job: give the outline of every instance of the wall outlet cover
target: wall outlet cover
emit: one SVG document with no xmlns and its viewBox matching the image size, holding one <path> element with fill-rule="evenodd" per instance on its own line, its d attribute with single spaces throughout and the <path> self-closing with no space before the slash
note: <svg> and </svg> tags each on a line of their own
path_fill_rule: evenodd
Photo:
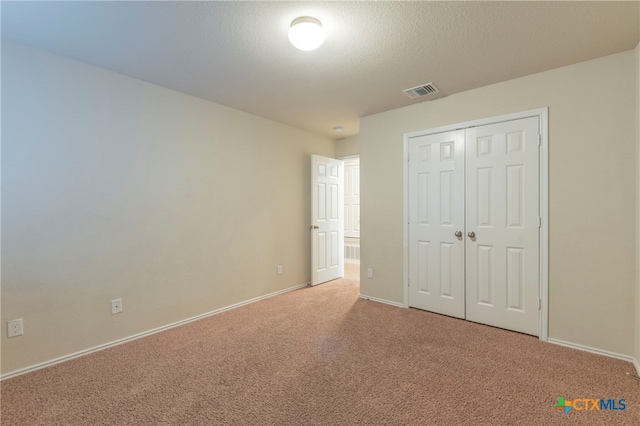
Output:
<svg viewBox="0 0 640 426">
<path fill-rule="evenodd" d="M 121 313 L 123 309 L 122 304 L 122 299 L 113 299 L 115 300 L 111 300 L 111 314 L 114 314 Z"/>
<path fill-rule="evenodd" d="M 23 329 L 23 319 L 18 319 L 9 321 L 8 320 L 7 327 L 8 338 L 19 336 L 24 334 Z"/>
</svg>

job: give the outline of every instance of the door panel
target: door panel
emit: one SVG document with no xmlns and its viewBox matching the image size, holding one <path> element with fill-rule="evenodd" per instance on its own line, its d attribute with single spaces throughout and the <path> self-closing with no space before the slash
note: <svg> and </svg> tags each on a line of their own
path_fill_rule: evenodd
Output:
<svg viewBox="0 0 640 426">
<path fill-rule="evenodd" d="M 311 222 L 312 242 L 312 277 L 311 284 L 315 285 L 344 276 L 344 183 L 343 178 L 344 168 L 342 161 L 324 157 L 312 155 L 311 166 L 312 198 L 311 208 L 312 214 Z"/>
<path fill-rule="evenodd" d="M 464 280 L 464 240 L 455 236 L 456 231 L 464 232 L 464 133 L 459 131 L 412 138 L 409 143 L 410 157 L 409 167 L 410 215 L 409 267 L 410 271 L 409 305 L 415 307 L 460 318 L 465 317 Z"/>
<path fill-rule="evenodd" d="M 441 260 L 440 269 L 440 288 L 439 297 L 453 298 L 453 287 L 454 263 L 453 265 L 454 258 L 453 253 L 454 251 L 453 244 L 449 243 L 440 243 L 440 262 Z"/>
<path fill-rule="evenodd" d="M 493 290 L 492 286 L 493 282 L 492 266 L 493 266 L 492 258 L 493 246 L 479 245 L 476 252 L 477 258 L 477 278 L 476 280 L 477 296 L 475 300 L 477 304 L 486 306 L 493 307 Z"/>
<path fill-rule="evenodd" d="M 475 238 L 466 237 L 467 283 L 466 314 L 469 320 L 535 335 L 539 335 L 539 213 L 538 118 L 529 118 L 466 129 L 466 187 L 476 189 L 467 192 L 466 204 L 467 232 L 475 232 Z"/>
</svg>

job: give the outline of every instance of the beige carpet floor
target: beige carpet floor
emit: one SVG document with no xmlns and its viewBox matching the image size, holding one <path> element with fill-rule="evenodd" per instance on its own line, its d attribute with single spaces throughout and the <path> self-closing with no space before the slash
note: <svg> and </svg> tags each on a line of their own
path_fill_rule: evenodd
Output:
<svg viewBox="0 0 640 426">
<path fill-rule="evenodd" d="M 343 279 L 311 288 L 294 291 L 32 373 L 1 382 L 1 424 L 6 425 L 323 425 L 379 424 L 384 425 L 577 425 L 640 425 L 640 382 L 631 376 L 632 364 L 541 342 L 537 338 L 412 309 L 402 309 L 358 298 L 359 286 L 356 280 Z M 567 415 L 553 407 L 560 395 L 569 400 L 580 398 L 626 399 L 625 411 L 570 411 Z"/>
</svg>

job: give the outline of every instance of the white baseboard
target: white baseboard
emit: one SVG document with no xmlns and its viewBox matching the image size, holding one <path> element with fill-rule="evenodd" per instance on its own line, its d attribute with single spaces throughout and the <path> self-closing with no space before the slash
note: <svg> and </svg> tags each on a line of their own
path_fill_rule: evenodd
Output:
<svg viewBox="0 0 640 426">
<path fill-rule="evenodd" d="M 369 300 L 394 306 L 404 308 L 404 305 L 401 303 L 391 301 L 374 297 L 361 294 L 360 293 L 359 297 L 366 300 Z"/>
<path fill-rule="evenodd" d="M 202 314 L 176 322 L 150 330 L 87 349 L 17 370 L 1 375 L 0 380 L 4 380 L 44 368 L 67 361 L 128 342 L 195 321 L 246 305 L 301 288 L 307 287 L 310 283 L 305 283 L 291 287 L 254 298 L 224 307 Z"/>
<path fill-rule="evenodd" d="M 616 353 L 587 346 L 552 338 L 548 338 L 547 342 L 559 345 L 575 349 L 609 357 L 633 363 L 638 370 L 638 365 L 633 357 Z"/>
<path fill-rule="evenodd" d="M 633 361 L 634 366 L 636 370 L 636 374 L 640 377 L 640 361 L 634 358 Z"/>
</svg>

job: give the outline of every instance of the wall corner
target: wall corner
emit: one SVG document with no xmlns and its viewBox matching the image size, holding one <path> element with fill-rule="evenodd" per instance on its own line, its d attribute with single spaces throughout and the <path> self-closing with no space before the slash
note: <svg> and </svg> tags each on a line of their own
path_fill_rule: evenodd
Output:
<svg viewBox="0 0 640 426">
<path fill-rule="evenodd" d="M 640 41 L 635 49 L 636 59 L 636 155 L 636 281 L 635 304 L 635 322 L 634 349 L 633 353 L 634 363 L 637 373 L 640 377 Z"/>
</svg>

